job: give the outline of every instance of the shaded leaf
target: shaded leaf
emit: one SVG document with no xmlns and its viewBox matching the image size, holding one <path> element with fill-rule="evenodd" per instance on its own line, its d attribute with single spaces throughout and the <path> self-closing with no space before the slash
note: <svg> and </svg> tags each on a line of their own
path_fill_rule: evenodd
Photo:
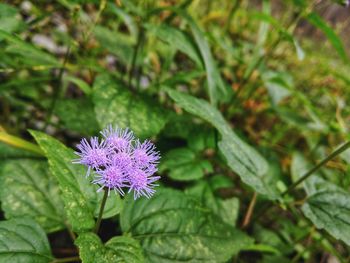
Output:
<svg viewBox="0 0 350 263">
<path fill-rule="evenodd" d="M 121 225 L 123 232 L 129 232 L 135 239 L 139 240 L 144 251 L 147 262 L 225 262 L 230 259 L 233 255 L 238 253 L 241 249 L 252 244 L 253 240 L 242 232 L 225 223 L 218 217 L 210 211 L 203 208 L 196 202 L 180 192 L 168 189 L 158 189 L 157 194 L 149 200 L 144 198 L 134 201 L 132 197 L 128 197 L 121 215 Z"/>
<path fill-rule="evenodd" d="M 98 125 L 92 103 L 87 99 L 61 99 L 57 101 L 54 109 L 54 113 L 60 118 L 68 129 L 86 135 L 97 133 L 98 129 Z"/>
<path fill-rule="evenodd" d="M 264 158 L 253 148 L 237 136 L 223 117 L 221 113 L 207 102 L 174 90 L 166 89 L 171 98 L 175 101 L 177 105 L 183 108 L 190 113 L 203 119 L 212 124 L 221 134 L 222 138 L 218 145 L 220 150 L 226 158 L 230 168 L 241 177 L 242 181 L 252 187 L 257 192 L 266 196 L 271 199 L 275 199 L 279 196 L 276 191 L 272 186 L 268 184 L 266 175 L 268 172 L 268 164 Z"/>
<path fill-rule="evenodd" d="M 136 133 L 140 137 L 145 138 L 157 134 L 165 125 L 167 118 L 166 112 L 152 100 L 148 100 L 143 96 L 142 98 L 133 94 L 117 82 L 107 75 L 100 75 L 96 80 L 94 84 L 93 95 L 93 99 L 95 106 L 96 117 L 102 129 L 109 124 L 116 124 L 120 127 L 124 128 L 128 127 Z"/>
<path fill-rule="evenodd" d="M 43 229 L 33 220 L 29 218 L 19 218 L 0 222 L 0 262 L 15 262 L 38 263 L 47 263 L 52 261 L 52 257 L 49 242 Z"/>
<path fill-rule="evenodd" d="M 20 159 L 18 160 L 11 160 L 2 162 L 1 167 L 0 181 L 2 186 L 0 193 L 0 197 L 3 210 L 7 219 L 19 217 L 29 216 L 33 218 L 48 232 L 53 232 L 64 228 L 64 222 L 65 218 L 63 208 L 63 204 L 59 196 L 58 186 L 56 180 L 49 174 L 47 161 L 37 160 Z"/>
<path fill-rule="evenodd" d="M 199 179 L 204 176 L 205 172 L 209 172 L 213 170 L 212 166 L 208 161 L 199 159 L 194 152 L 187 148 L 177 148 L 179 149 L 174 149 L 166 153 L 159 167 L 160 171 L 164 171 L 169 170 L 169 177 L 175 180 L 183 181 L 187 181 Z"/>
</svg>

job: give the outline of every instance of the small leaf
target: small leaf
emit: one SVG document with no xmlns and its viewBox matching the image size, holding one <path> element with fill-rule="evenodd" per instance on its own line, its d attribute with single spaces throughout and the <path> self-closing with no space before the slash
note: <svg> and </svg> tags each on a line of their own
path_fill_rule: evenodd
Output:
<svg viewBox="0 0 350 263">
<path fill-rule="evenodd" d="M 278 195 L 275 189 L 267 182 L 268 178 L 266 175 L 269 169 L 268 163 L 266 161 L 254 148 L 250 146 L 236 135 L 219 111 L 207 102 L 174 90 L 166 89 L 171 98 L 175 101 L 177 105 L 183 108 L 190 113 L 203 119 L 212 124 L 221 134 L 222 138 L 218 145 L 220 150 L 226 158 L 230 168 L 241 177 L 242 181 L 249 185 L 257 192 L 266 196 L 271 199 L 276 199 Z"/>
<path fill-rule="evenodd" d="M 72 164 L 72 160 L 77 158 L 73 151 L 55 139 L 43 133 L 35 131 L 31 131 L 31 133 L 44 152 L 49 162 L 51 171 L 58 181 L 68 219 L 74 231 L 81 232 L 91 230 L 95 224 L 94 218 L 100 206 L 100 199 L 103 194 L 102 192 L 98 193 L 96 191 L 98 187 L 90 182 L 89 178 L 85 178 L 86 170 L 84 166 L 76 164 Z M 121 208 L 121 201 L 119 196 L 111 196 L 107 201 L 104 217 L 117 214 Z"/>
<path fill-rule="evenodd" d="M 330 190 L 325 190 L 327 191 L 318 192 L 312 195 L 308 198 L 306 203 L 302 206 L 302 210 L 305 216 L 311 220 L 315 224 L 317 228 L 324 229 L 332 235 L 337 239 L 344 241 L 348 245 L 350 245 L 350 194 L 344 191 Z"/>
<path fill-rule="evenodd" d="M 210 162 L 209 164 L 209 168 L 203 165 L 206 160 L 199 160 L 194 152 L 187 148 L 178 148 L 167 152 L 162 161 L 160 165 L 160 171 L 164 171 L 169 170 L 169 177 L 175 180 L 183 181 L 187 181 L 199 179 L 203 177 L 205 172 L 209 170 L 210 172 L 212 169 Z"/>
<path fill-rule="evenodd" d="M 95 106 L 96 117 L 99 123 L 101 128 L 105 128 L 109 124 L 116 124 L 120 127 L 124 128 L 128 127 L 134 131 L 139 137 L 146 138 L 157 134 L 164 126 L 167 120 L 167 116 L 164 109 L 157 105 L 157 103 L 152 100 L 146 100 L 144 96 L 142 98 L 136 95 L 131 94 L 127 89 L 123 87 L 117 82 L 107 75 L 100 75 L 96 80 L 94 84 L 93 95 L 93 99 Z"/>
<path fill-rule="evenodd" d="M 77 239 L 75 243 L 79 248 L 79 252 L 83 263 L 109 263 L 113 262 L 118 263 L 140 263 L 144 262 L 143 257 L 142 250 L 138 241 L 130 237 L 122 236 L 114 237 L 108 241 L 104 246 L 100 239 L 96 234 L 92 233 L 83 233 Z"/>
<path fill-rule="evenodd" d="M 196 184 L 190 188 L 186 189 L 186 193 L 196 198 L 200 201 L 203 206 L 208 208 L 215 214 L 220 217 L 222 221 L 223 221 L 229 225 L 235 227 L 239 212 L 239 199 L 234 197 L 226 199 L 222 199 L 214 194 L 216 189 L 220 183 L 216 183 L 215 181 L 221 180 L 220 177 L 211 177 L 209 181 L 201 181 Z"/>
<path fill-rule="evenodd" d="M 49 242 L 43 229 L 33 220 L 29 218 L 19 218 L 0 222 L 0 262 L 15 262 L 38 263 L 47 263 L 52 261 L 52 257 Z"/>
<path fill-rule="evenodd" d="M 170 45 L 173 49 L 178 50 L 186 54 L 196 63 L 198 67 L 203 68 L 203 63 L 199 54 L 193 42 L 188 35 L 184 32 L 174 27 L 164 24 L 158 26 L 152 25 L 154 24 L 149 24 L 147 28 L 149 32 L 153 34 Z"/>
<path fill-rule="evenodd" d="M 146 261 L 150 263 L 159 262 L 227 262 L 233 255 L 238 253 L 243 248 L 252 244 L 253 240 L 245 234 L 222 221 L 222 220 L 210 211 L 205 209 L 192 199 L 180 192 L 168 189 L 158 189 L 157 194 L 150 199 L 139 199 L 134 201 L 132 197 L 128 196 L 123 210 L 121 214 L 121 225 L 123 232 L 129 232 L 135 239 L 139 240 L 144 250 Z"/>
<path fill-rule="evenodd" d="M 2 186 L 0 192 L 0 197 L 2 204 L 2 208 L 5 213 L 5 218 L 10 219 L 16 217 L 20 217 L 29 216 L 33 218 L 48 232 L 53 232 L 64 228 L 64 221 L 65 217 L 63 209 L 63 204 L 59 196 L 58 186 L 56 180 L 49 174 L 47 161 L 38 160 L 20 159 L 2 162 L 1 167 L 0 181 Z"/>
</svg>

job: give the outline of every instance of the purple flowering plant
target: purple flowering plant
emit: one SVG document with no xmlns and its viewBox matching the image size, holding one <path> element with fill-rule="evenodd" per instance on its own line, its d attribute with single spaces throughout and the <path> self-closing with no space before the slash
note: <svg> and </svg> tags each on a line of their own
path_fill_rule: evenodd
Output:
<svg viewBox="0 0 350 263">
<path fill-rule="evenodd" d="M 77 146 L 78 151 L 75 152 L 79 157 L 72 162 L 76 164 L 81 164 L 87 167 L 87 172 L 86 177 L 93 176 L 92 183 L 99 186 L 98 192 L 105 189 L 108 194 L 112 191 L 124 197 L 125 190 L 134 194 L 134 199 L 144 196 L 150 198 L 155 192 L 154 187 L 158 185 L 155 182 L 159 180 L 159 176 L 154 175 L 157 171 L 157 165 L 160 159 L 160 155 L 155 146 L 151 141 L 147 140 L 143 142 L 136 138 L 133 132 L 127 128 L 125 129 L 110 125 L 100 132 L 103 138 L 93 137 L 88 140 L 84 138 Z"/>
</svg>

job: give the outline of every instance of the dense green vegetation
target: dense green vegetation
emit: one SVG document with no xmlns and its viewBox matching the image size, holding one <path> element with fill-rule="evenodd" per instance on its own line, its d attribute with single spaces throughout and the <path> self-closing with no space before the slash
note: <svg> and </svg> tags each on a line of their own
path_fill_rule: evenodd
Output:
<svg viewBox="0 0 350 263">
<path fill-rule="evenodd" d="M 341 29 L 348 25 L 346 20 L 333 24 L 322 16 L 320 11 L 337 8 L 340 17 L 348 11 L 348 1 L 318 1 L 296 0 L 280 1 L 216 0 L 98 0 L 15 1 L 0 2 L 0 198 L 1 206 L 0 239 L 0 262 L 82 262 L 86 263 L 121 262 L 166 262 L 243 262 L 281 263 L 288 262 L 350 262 L 350 173 L 349 128 L 350 70 L 347 43 L 342 41 Z M 84 137 L 96 136 L 109 124 L 131 129 L 142 140 L 149 138 L 154 142 L 162 157 L 158 166 L 159 184 L 153 197 L 134 200 L 132 194 L 105 196 L 86 174 L 86 167 L 71 163 L 75 158 L 76 144 Z"/>
</svg>

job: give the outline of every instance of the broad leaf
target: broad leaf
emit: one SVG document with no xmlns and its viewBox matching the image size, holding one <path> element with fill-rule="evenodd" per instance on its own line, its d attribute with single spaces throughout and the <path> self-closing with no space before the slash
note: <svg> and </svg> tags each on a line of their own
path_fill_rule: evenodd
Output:
<svg viewBox="0 0 350 263">
<path fill-rule="evenodd" d="M 11 160 L 2 162 L 0 168 L 0 182 L 1 186 L 0 195 L 3 210 L 7 219 L 18 217 L 29 216 L 33 218 L 48 232 L 56 231 L 64 228 L 64 222 L 65 218 L 63 208 L 63 204 L 59 196 L 58 186 L 56 180 L 49 174 L 47 161 L 38 160 L 20 159 L 18 160 Z"/>
<path fill-rule="evenodd" d="M 82 233 L 74 243 L 79 247 L 79 252 L 83 263 L 108 263 L 112 262 L 119 263 L 140 263 L 144 262 L 142 250 L 138 241 L 130 237 L 122 236 L 115 237 L 111 239 L 104 245 L 96 234 L 92 233 Z"/>
<path fill-rule="evenodd" d="M 92 184 L 89 178 L 85 178 L 86 170 L 82 165 L 76 164 L 72 164 L 72 160 L 77 158 L 73 151 L 55 139 L 43 133 L 35 131 L 31 131 L 31 133 L 47 156 L 50 166 L 51 171 L 58 181 L 68 219 L 74 231 L 79 232 L 86 231 L 92 229 L 95 223 L 94 216 L 98 214 L 102 192 L 100 193 L 96 193 L 97 186 Z M 118 196 L 112 195 L 107 201 L 104 217 L 115 215 L 121 210 L 121 202 Z"/>
<path fill-rule="evenodd" d="M 0 221 L 0 262 L 6 263 L 15 262 L 38 263 L 47 263 L 52 261 L 52 257 L 49 242 L 43 229 L 33 220 L 29 218 L 23 218 L 19 219 L 13 219 L 6 221 Z"/>
<path fill-rule="evenodd" d="M 268 164 L 264 158 L 254 149 L 237 136 L 218 110 L 205 101 L 177 91 L 168 89 L 167 91 L 170 96 L 176 103 L 176 104 L 190 113 L 203 119 L 212 124 L 221 134 L 222 138 L 219 144 L 219 148 L 227 160 L 229 167 L 241 177 L 242 181 L 249 185 L 257 192 L 266 196 L 271 199 L 276 199 L 278 195 L 272 186 L 267 182 Z"/>
<path fill-rule="evenodd" d="M 123 128 L 129 127 L 140 137 L 145 138 L 157 134 L 165 125 L 167 117 L 163 109 L 151 100 L 146 100 L 144 96 L 142 98 L 136 95 L 134 95 L 125 87 L 123 87 L 117 82 L 107 75 L 100 75 L 96 80 L 94 84 L 93 95 L 93 99 L 95 106 L 96 117 L 102 129 L 109 124 L 116 124 Z"/>
<path fill-rule="evenodd" d="M 158 193 L 149 200 L 144 198 L 134 201 L 132 197 L 128 197 L 121 215 L 121 226 L 123 231 L 131 234 L 135 239 L 139 240 L 145 252 L 146 262 L 226 262 L 243 248 L 252 244 L 253 240 L 242 232 L 225 223 L 218 217 L 210 211 L 200 206 L 197 202 L 180 192 L 168 189 L 158 189 Z"/>
<path fill-rule="evenodd" d="M 312 195 L 307 199 L 306 203 L 302 206 L 302 210 L 305 216 L 311 220 L 315 224 L 317 228 L 324 229 L 332 235 L 337 239 L 344 241 L 348 245 L 350 245 L 350 194 L 344 191 L 330 190 L 319 192 Z"/>
</svg>

